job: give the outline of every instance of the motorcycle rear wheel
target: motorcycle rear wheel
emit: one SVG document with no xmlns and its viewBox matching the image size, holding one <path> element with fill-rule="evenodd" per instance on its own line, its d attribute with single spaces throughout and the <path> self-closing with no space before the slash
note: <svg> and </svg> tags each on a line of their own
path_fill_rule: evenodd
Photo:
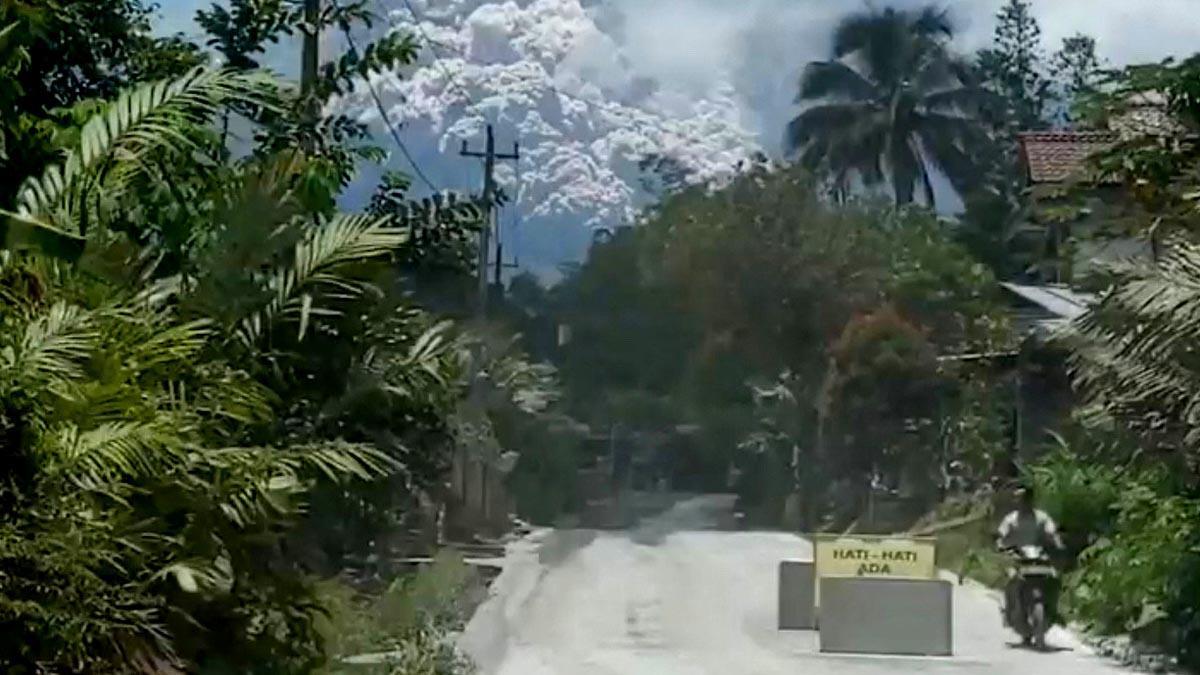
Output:
<svg viewBox="0 0 1200 675">
<path fill-rule="evenodd" d="M 1030 614 L 1028 618 L 1028 625 L 1031 635 L 1034 647 L 1040 650 L 1045 649 L 1046 644 L 1045 637 L 1048 627 L 1046 624 L 1046 615 L 1044 603 L 1040 598 L 1032 603 Z"/>
</svg>

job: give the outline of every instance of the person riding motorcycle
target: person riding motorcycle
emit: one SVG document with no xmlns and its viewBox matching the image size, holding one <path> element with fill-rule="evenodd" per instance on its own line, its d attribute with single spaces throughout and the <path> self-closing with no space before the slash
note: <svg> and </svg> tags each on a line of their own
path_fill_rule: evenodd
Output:
<svg viewBox="0 0 1200 675">
<path fill-rule="evenodd" d="M 1030 486 L 1018 488 L 1016 495 L 1019 505 L 1000 522 L 997 535 L 997 547 L 1002 551 L 1019 550 L 1023 547 L 1032 546 L 1042 547 L 1048 552 L 1055 553 L 1063 551 L 1064 546 L 1056 525 L 1049 515 L 1035 507 L 1035 492 Z M 1004 615 L 1007 626 L 1016 626 L 1015 614 L 1020 602 L 1020 577 L 1014 574 L 1006 585 Z M 1056 623 L 1059 590 L 1057 582 L 1048 590 L 1047 604 L 1049 625 Z"/>
</svg>

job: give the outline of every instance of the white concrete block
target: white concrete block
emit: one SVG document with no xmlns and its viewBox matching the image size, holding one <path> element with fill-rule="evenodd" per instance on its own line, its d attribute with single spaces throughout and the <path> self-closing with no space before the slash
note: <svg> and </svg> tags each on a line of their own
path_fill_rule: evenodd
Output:
<svg viewBox="0 0 1200 675">
<path fill-rule="evenodd" d="M 940 580 L 902 579 L 852 577 L 825 577 L 820 580 L 820 648 L 822 652 L 927 656 L 948 656 L 952 654 L 952 640 L 953 588 L 949 581 Z"/>
<path fill-rule="evenodd" d="M 810 561 L 787 560 L 780 562 L 778 576 L 778 629 L 783 630 L 811 630 L 816 629 L 814 564 Z"/>
</svg>

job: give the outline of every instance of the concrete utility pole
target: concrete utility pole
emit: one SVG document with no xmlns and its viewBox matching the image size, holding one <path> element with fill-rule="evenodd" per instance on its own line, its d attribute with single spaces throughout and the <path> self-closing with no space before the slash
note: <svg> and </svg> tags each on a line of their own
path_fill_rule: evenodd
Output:
<svg viewBox="0 0 1200 675">
<path fill-rule="evenodd" d="M 482 200 L 484 211 L 484 221 L 480 234 L 477 268 L 479 288 L 478 312 L 481 316 L 486 314 L 489 287 L 488 280 L 488 266 L 491 234 L 495 224 L 495 205 L 497 188 L 494 173 L 496 160 L 519 161 L 519 145 L 514 142 L 512 154 L 495 153 L 494 127 L 489 123 L 486 128 L 486 144 L 484 152 L 471 151 L 466 140 L 462 142 L 461 156 L 484 159 L 484 182 Z M 500 282 L 501 262 L 497 253 L 496 283 Z"/>
</svg>

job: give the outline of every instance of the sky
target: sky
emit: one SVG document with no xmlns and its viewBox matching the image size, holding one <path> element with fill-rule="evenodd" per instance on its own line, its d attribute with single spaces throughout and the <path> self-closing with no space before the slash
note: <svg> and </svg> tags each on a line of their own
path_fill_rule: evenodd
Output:
<svg viewBox="0 0 1200 675">
<path fill-rule="evenodd" d="M 929 3 L 923 0 L 585 0 L 621 45 L 625 54 L 647 78 L 670 84 L 670 89 L 703 95 L 718 78 L 732 80 L 743 98 L 745 125 L 761 135 L 764 148 L 777 148 L 782 127 L 795 111 L 791 99 L 802 63 L 825 56 L 831 27 L 846 13 L 869 6 L 919 7 Z M 1081 31 L 1097 38 L 1102 57 L 1113 65 L 1150 61 L 1200 50 L 1200 0 L 1034 0 L 1033 9 L 1041 24 L 1047 51 L 1052 51 L 1064 38 Z M 959 28 L 956 42 L 962 51 L 973 51 L 987 45 L 991 38 L 995 13 L 1003 0 L 946 0 L 937 4 L 949 10 Z M 198 33 L 191 19 L 197 9 L 211 4 L 212 0 L 162 0 L 163 32 Z M 402 7 L 399 0 L 373 0 L 379 11 Z M 437 0 L 417 0 L 417 6 L 437 6 Z M 602 71 L 592 70 L 593 77 L 602 77 Z"/>
<path fill-rule="evenodd" d="M 424 16 L 441 22 L 427 27 L 476 63 L 463 72 L 465 82 L 483 95 L 507 99 L 513 115 L 502 132 L 517 133 L 525 116 L 550 114 L 545 108 L 530 108 L 487 82 L 496 76 L 488 62 L 521 51 L 523 62 L 497 65 L 519 82 L 525 73 L 549 67 L 557 87 L 569 86 L 575 93 L 598 90 L 605 99 L 644 107 L 659 118 L 693 119 L 720 107 L 716 118 L 737 127 L 727 137 L 747 133 L 760 148 L 778 157 L 782 152 L 782 129 L 797 110 L 793 98 L 804 63 L 828 57 L 830 32 L 842 16 L 871 6 L 922 7 L 929 0 L 409 0 Z M 603 212 L 620 222 L 637 203 L 625 186 L 636 180 L 618 149 L 671 135 L 670 123 L 646 122 L 667 132 L 625 139 L 609 120 L 571 118 L 543 136 L 540 148 L 530 144 L 530 156 L 545 159 L 524 165 L 530 194 L 540 195 L 520 207 L 529 222 L 525 259 L 541 273 L 585 254 L 597 213 L 544 215 L 539 223 L 537 211 L 561 196 L 576 205 L 606 200 Z M 1064 38 L 1081 31 L 1096 38 L 1101 57 L 1114 67 L 1200 52 L 1200 0 L 1034 0 L 1033 8 L 1043 30 L 1045 50 L 1052 53 Z M 425 74 L 429 87 L 405 89 L 403 83 L 383 84 L 396 115 L 418 106 L 429 111 L 424 119 L 405 119 L 405 132 L 420 164 L 441 184 L 467 190 L 477 179 L 454 152 L 461 130 L 453 110 L 441 106 L 440 68 L 428 67 Z M 948 9 L 958 28 L 955 43 L 961 52 L 972 52 L 991 43 L 995 13 L 1004 0 L 945 0 L 937 5 Z M 213 0 L 162 0 L 162 31 L 198 36 L 190 17 Z M 272 53 L 267 64 L 290 71 L 298 58 L 293 44 Z M 402 0 L 372 0 L 378 13 L 407 17 Z M 939 208 L 953 212 L 957 201 L 940 180 Z M 712 153 L 702 138 L 683 149 L 697 157 Z M 557 56 L 552 65 L 529 49 L 542 43 Z M 369 193 L 373 172 L 367 169 L 362 185 L 350 190 L 359 197 Z M 514 51 L 496 41 L 505 39 L 524 45 Z M 729 149 L 725 143 L 711 145 L 714 150 Z"/>
</svg>

